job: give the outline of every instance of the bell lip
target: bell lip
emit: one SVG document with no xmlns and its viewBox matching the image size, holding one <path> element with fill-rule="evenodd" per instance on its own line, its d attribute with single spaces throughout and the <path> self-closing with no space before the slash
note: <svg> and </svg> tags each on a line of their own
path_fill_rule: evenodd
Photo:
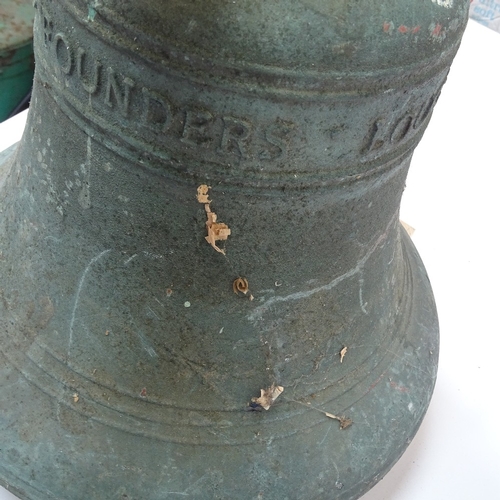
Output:
<svg viewBox="0 0 500 500">
<path fill-rule="evenodd" d="M 405 332 L 405 338 L 410 343 L 414 343 L 432 354 L 430 363 L 423 370 L 415 371 L 415 365 L 419 365 L 426 356 L 420 351 L 420 358 L 408 359 L 402 351 L 397 351 L 394 355 L 391 373 L 404 378 L 405 369 L 413 378 L 413 386 L 398 386 L 399 382 L 393 384 L 389 373 L 370 388 L 369 398 L 365 396 L 351 408 L 344 410 L 350 414 L 361 415 L 356 409 L 358 405 L 364 411 L 369 412 L 374 400 L 382 400 L 389 393 L 393 395 L 392 414 L 403 414 L 409 401 L 400 395 L 415 389 L 420 390 L 415 399 L 417 407 L 413 414 L 413 418 L 406 420 L 404 430 L 397 429 L 399 433 L 397 438 L 387 422 L 374 420 L 370 421 L 381 424 L 372 436 L 371 446 L 380 450 L 377 459 L 372 460 L 374 465 L 364 479 L 349 485 L 346 471 L 342 477 L 342 488 L 334 491 L 336 500 L 354 500 L 363 495 L 385 476 L 402 455 L 416 434 L 426 414 L 434 388 L 437 376 L 438 336 L 437 314 L 431 289 L 424 267 L 412 242 L 404 229 L 400 228 L 403 252 L 415 282 L 411 320 Z M 47 492 L 45 483 L 38 489 L 31 483 L 29 477 L 16 477 L 11 472 L 7 472 L 5 461 L 0 467 L 0 484 L 21 498 L 41 500 L 57 498 L 57 492 Z M 54 419 L 52 425 L 60 428 L 56 433 L 60 441 L 53 447 L 57 450 L 68 450 L 69 438 L 65 437 L 61 423 Z M 358 424 L 355 419 L 353 425 L 346 429 L 332 431 L 333 440 L 330 445 L 345 436 L 356 435 Z M 121 470 L 121 477 L 117 474 L 115 487 L 133 480 L 133 475 Z M 105 498 L 105 492 L 95 493 L 102 496 L 92 497 L 82 491 L 80 497 L 73 494 L 72 498 Z M 222 447 L 212 447 L 214 463 L 220 458 Z M 354 462 L 363 461 L 365 454 L 363 450 L 356 450 L 357 458 Z M 113 438 L 127 438 L 127 432 L 117 431 Z M 78 463 L 78 457 L 70 457 L 69 450 L 66 456 L 69 463 Z M 134 450 L 129 448 L 124 463 L 134 456 Z M 311 492 L 296 498 L 323 498 L 323 496 L 311 496 Z M 387 441 L 393 442 L 390 455 L 385 450 Z M 88 486 L 94 479 L 89 473 L 85 479 Z M 321 428 L 332 423 L 325 418 L 325 424 L 316 426 Z M 272 490 L 268 490 L 269 498 L 276 498 Z M 290 436 L 281 441 L 293 441 L 296 437 Z M 156 441 L 155 447 L 169 446 Z M 144 468 L 154 465 L 145 463 Z M 246 455 L 242 451 L 241 458 Z M 419 326 L 423 321 L 424 327 Z M 426 307 L 419 307 L 424 303 Z"/>
</svg>

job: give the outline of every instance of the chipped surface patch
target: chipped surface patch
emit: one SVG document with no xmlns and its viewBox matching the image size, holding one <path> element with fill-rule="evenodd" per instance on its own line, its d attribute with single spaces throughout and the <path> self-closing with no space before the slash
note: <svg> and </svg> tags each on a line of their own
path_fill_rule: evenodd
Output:
<svg viewBox="0 0 500 500">
<path fill-rule="evenodd" d="M 208 234 L 205 238 L 208 243 L 217 251 L 225 255 L 225 250 L 220 248 L 216 244 L 217 241 L 225 241 L 231 233 L 231 231 L 228 226 L 224 223 L 217 223 L 217 215 L 213 212 L 207 211 L 207 220 L 206 225 Z M 204 207 L 209 207 L 209 204 Z"/>
<path fill-rule="evenodd" d="M 352 421 L 350 418 L 343 416 L 337 416 L 328 412 L 324 412 L 325 416 L 332 419 L 338 420 L 340 424 L 340 429 L 344 429 L 352 425 Z"/>
<path fill-rule="evenodd" d="M 273 384 L 269 388 L 265 389 L 260 389 L 261 393 L 260 397 L 256 397 L 252 398 L 250 406 L 255 409 L 261 409 L 268 410 L 273 405 L 277 398 L 281 395 L 284 390 L 285 389 L 281 386 Z"/>
<path fill-rule="evenodd" d="M 339 353 L 340 357 L 340 363 L 342 363 L 344 358 L 346 354 L 348 349 L 347 346 L 344 346 Z"/>
<path fill-rule="evenodd" d="M 206 204 L 210 204 L 211 202 L 212 201 L 208 199 L 208 190 L 212 188 L 211 187 L 206 185 L 200 185 L 197 189 L 197 199 L 199 203 Z"/>
<path fill-rule="evenodd" d="M 197 189 L 197 198 L 198 202 L 204 204 L 207 217 L 206 225 L 208 234 L 205 238 L 206 240 L 216 251 L 225 255 L 225 250 L 217 246 L 216 241 L 225 241 L 231 233 L 230 228 L 225 223 L 217 222 L 217 214 L 211 210 L 210 205 L 211 201 L 208 197 L 208 191 L 210 187 L 206 185 L 200 185 Z"/>
<path fill-rule="evenodd" d="M 343 415 L 339 416 L 321 409 L 314 406 L 312 406 L 310 402 L 305 403 L 294 399 L 290 399 L 289 401 L 292 401 L 306 407 L 319 412 L 331 419 L 339 421 L 340 425 L 340 429 L 345 429 L 351 426 L 353 422 L 352 419 Z"/>
</svg>

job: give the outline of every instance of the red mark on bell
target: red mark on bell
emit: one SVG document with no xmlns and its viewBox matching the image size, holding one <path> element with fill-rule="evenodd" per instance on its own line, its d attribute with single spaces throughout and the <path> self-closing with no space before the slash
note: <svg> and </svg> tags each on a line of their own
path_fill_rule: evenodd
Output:
<svg viewBox="0 0 500 500">
<path fill-rule="evenodd" d="M 412 34 L 415 34 L 419 32 L 421 28 L 421 26 L 417 26 L 413 28 L 412 29 Z"/>
<path fill-rule="evenodd" d="M 147 392 L 146 388 L 143 388 L 140 393 L 141 398 L 142 397 L 146 397 L 147 396 Z"/>
<path fill-rule="evenodd" d="M 432 32 L 432 36 L 439 36 L 441 32 L 442 27 L 443 26 L 438 23 L 437 25 L 436 23 L 434 30 Z"/>
<path fill-rule="evenodd" d="M 410 391 L 405 386 L 399 385 L 393 381 L 390 381 L 390 385 L 391 387 L 399 392 L 403 393 L 407 393 Z"/>
<path fill-rule="evenodd" d="M 368 389 L 367 393 L 368 393 L 376 387 L 380 382 L 385 375 L 386 373 L 386 371 L 384 371 L 370 386 Z"/>
<path fill-rule="evenodd" d="M 401 25 L 400 27 L 399 25 L 398 31 L 401 33 L 407 33 L 409 29 L 407 29 L 409 28 L 403 25 Z"/>
<path fill-rule="evenodd" d="M 385 22 L 383 26 L 383 31 L 387 33 L 391 31 L 391 27 L 393 26 L 392 23 L 386 22 Z"/>
</svg>

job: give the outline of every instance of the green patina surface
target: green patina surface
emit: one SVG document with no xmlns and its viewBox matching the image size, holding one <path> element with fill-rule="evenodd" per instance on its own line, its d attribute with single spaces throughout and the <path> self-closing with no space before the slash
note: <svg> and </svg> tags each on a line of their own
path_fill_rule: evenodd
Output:
<svg viewBox="0 0 500 500">
<path fill-rule="evenodd" d="M 192 500 L 356 500 L 385 475 L 411 442 L 427 410 L 436 378 L 439 346 L 436 309 L 424 266 L 399 221 L 399 207 L 413 151 L 426 129 L 469 16 L 467 0 L 36 0 L 35 29 L 36 77 L 26 131 L 17 149 L 0 166 L 0 286 L 0 482 L 24 500 L 167 500 L 183 497 Z M 283 392 L 270 407 L 260 398 L 283 387 Z M 224 229 L 228 238 L 211 237 Z M 237 283 L 249 284 L 246 295 Z"/>
</svg>

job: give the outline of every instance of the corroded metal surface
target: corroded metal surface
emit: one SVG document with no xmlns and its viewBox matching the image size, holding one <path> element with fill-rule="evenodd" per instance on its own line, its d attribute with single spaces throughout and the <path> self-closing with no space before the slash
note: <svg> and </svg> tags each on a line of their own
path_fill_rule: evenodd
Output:
<svg viewBox="0 0 500 500">
<path fill-rule="evenodd" d="M 365 2 L 362 9 L 352 2 L 282 1 L 125 2 L 37 1 L 35 32 L 37 67 L 34 97 L 21 147 L 3 166 L 7 174 L 1 197 L 0 285 L 1 395 L 9 410 L 0 415 L 0 442 L 7 443 L 0 464 L 0 480 L 23 498 L 176 498 L 357 499 L 395 463 L 417 430 L 429 402 L 437 370 L 438 335 L 435 307 L 425 271 L 397 216 L 411 155 L 429 120 L 465 26 L 468 1 L 428 0 L 416 6 L 395 2 Z"/>
</svg>

